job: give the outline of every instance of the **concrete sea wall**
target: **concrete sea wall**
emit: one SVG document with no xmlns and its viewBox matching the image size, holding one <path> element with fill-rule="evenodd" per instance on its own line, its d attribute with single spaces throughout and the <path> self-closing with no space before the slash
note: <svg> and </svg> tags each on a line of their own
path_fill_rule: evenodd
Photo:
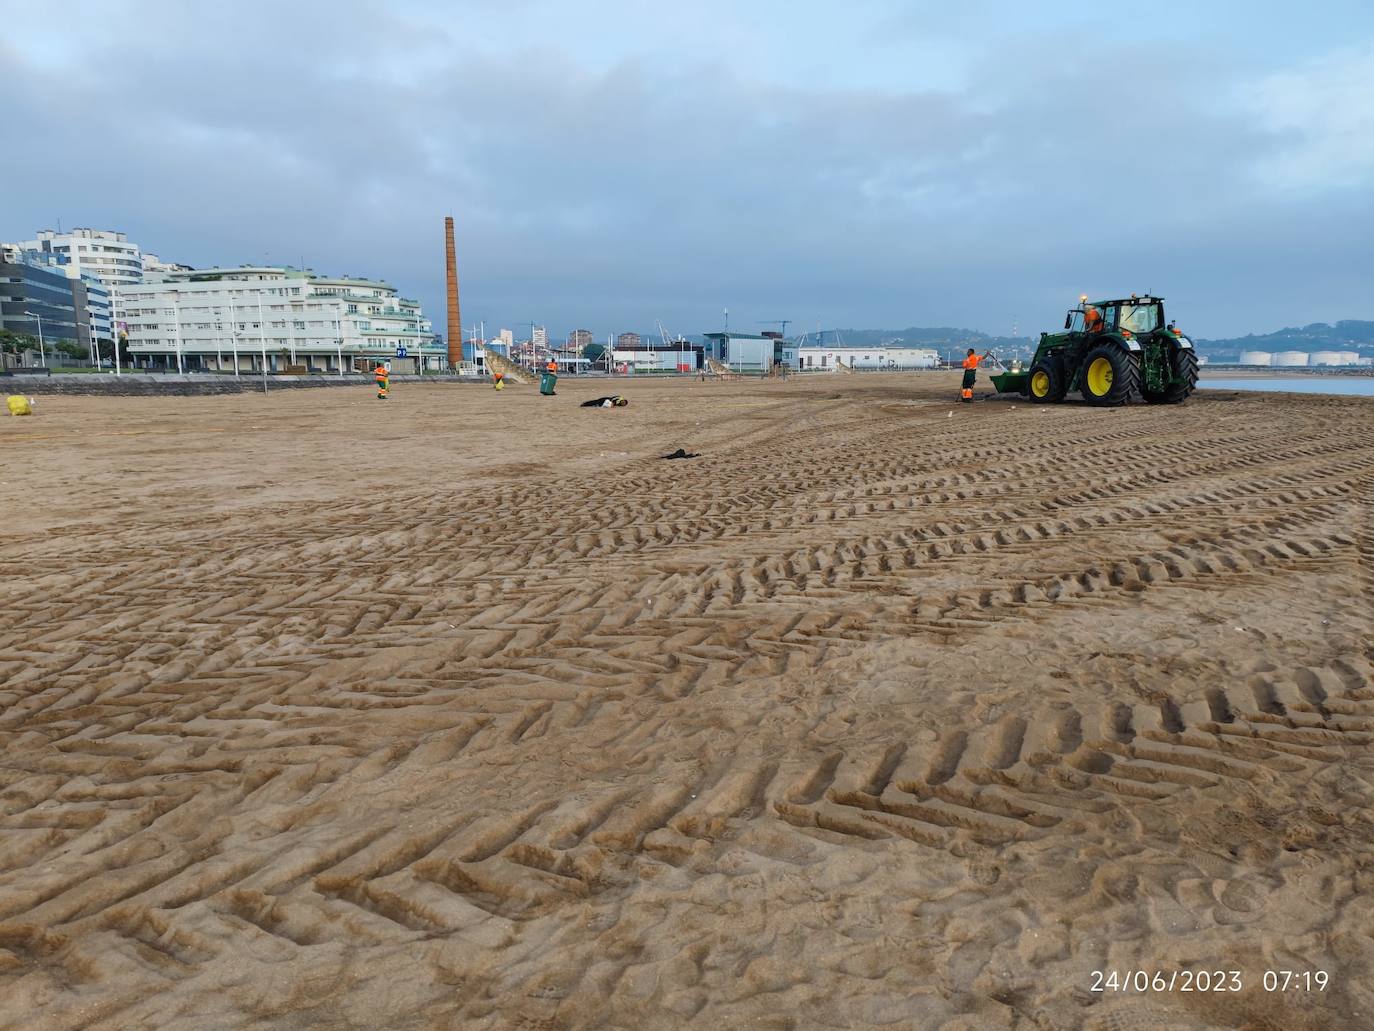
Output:
<svg viewBox="0 0 1374 1031">
<path fill-rule="evenodd" d="M 263 378 L 257 375 L 229 376 L 128 373 L 118 376 L 107 374 L 57 374 L 49 376 L 23 374 L 0 376 L 0 394 L 86 396 L 202 396 L 262 392 Z M 272 375 L 267 378 L 267 391 L 335 387 L 367 388 L 374 382 L 371 376 L 302 376 Z M 484 383 L 478 378 L 446 375 L 392 376 L 392 383 L 409 382 Z"/>
</svg>

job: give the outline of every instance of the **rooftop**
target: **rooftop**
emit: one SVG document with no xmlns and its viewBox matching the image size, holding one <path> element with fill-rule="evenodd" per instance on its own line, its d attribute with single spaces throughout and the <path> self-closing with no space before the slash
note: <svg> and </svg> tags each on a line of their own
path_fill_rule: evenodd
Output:
<svg viewBox="0 0 1374 1031">
<path fill-rule="evenodd" d="M 77 227 L 64 232 L 51 229 L 40 230 L 37 235 L 37 239 L 52 239 L 56 237 L 69 236 L 86 239 L 96 239 L 113 240 L 117 242 L 128 242 L 125 232 L 95 229 L 84 227 Z"/>
</svg>

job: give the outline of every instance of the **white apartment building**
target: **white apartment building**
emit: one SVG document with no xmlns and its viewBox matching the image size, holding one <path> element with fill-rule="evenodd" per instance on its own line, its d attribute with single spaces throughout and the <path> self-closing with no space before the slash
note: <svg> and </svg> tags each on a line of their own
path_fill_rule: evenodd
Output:
<svg viewBox="0 0 1374 1031">
<path fill-rule="evenodd" d="M 19 242 L 15 245 L 22 250 L 49 256 L 58 264 L 62 265 L 73 278 L 90 274 L 109 287 L 139 282 L 143 276 L 143 257 L 138 245 L 129 241 L 123 232 L 82 228 L 77 228 L 65 233 L 48 230 L 39 231 L 34 239 Z"/>
<path fill-rule="evenodd" d="M 116 291 L 127 328 L 129 352 L 140 366 L 195 371 L 284 371 L 294 365 L 315 373 L 370 368 L 379 359 L 390 360 L 394 372 L 416 371 L 421 355 L 425 371 L 440 371 L 446 364 L 445 350 L 436 343 L 418 301 L 400 297 L 395 287 L 383 282 L 345 277 L 320 277 L 311 272 L 277 265 L 156 272 L 140 283 L 121 286 Z"/>
</svg>

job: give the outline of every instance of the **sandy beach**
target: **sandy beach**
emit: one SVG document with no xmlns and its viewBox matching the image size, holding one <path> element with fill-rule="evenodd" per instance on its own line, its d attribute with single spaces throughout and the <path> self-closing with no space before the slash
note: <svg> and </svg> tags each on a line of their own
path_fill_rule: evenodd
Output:
<svg viewBox="0 0 1374 1031">
<path fill-rule="evenodd" d="M 1374 400 L 1204 391 L 1182 406 L 1105 410 L 1007 400 L 955 405 L 956 374 L 826 376 L 764 382 L 561 382 L 557 393 L 401 382 L 383 404 L 365 387 L 209 398 L 40 398 L 35 418 L 0 418 L 5 539 L 0 597 L 0 1028 L 963 1028 L 1325 1028 L 1374 1026 L 1374 519 Z M 1134 971 L 1191 976 L 1157 989 L 1093 990 Z M 1326 988 L 1265 990 L 1270 971 L 1326 972 Z M 632 399 L 626 409 L 580 409 L 578 401 L 618 389 Z M 661 461 L 679 446 L 701 457 Z"/>
</svg>

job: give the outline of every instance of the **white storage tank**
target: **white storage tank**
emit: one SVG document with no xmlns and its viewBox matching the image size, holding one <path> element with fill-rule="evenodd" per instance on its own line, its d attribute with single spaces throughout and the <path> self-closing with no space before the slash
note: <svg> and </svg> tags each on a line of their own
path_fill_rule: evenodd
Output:
<svg viewBox="0 0 1374 1031">
<path fill-rule="evenodd" d="M 1270 352 L 1264 351 L 1241 351 L 1237 362 L 1242 365 L 1263 366 L 1267 366 L 1271 365 L 1273 356 Z"/>
<path fill-rule="evenodd" d="M 1272 365 L 1282 367 L 1304 367 L 1308 365 L 1309 356 L 1307 352 L 1295 351 L 1277 352 L 1273 357 Z"/>
<path fill-rule="evenodd" d="M 1312 354 L 1310 364 L 1314 366 L 1342 366 L 1359 364 L 1359 356 L 1356 352 L 1340 351 L 1320 351 Z"/>
</svg>

